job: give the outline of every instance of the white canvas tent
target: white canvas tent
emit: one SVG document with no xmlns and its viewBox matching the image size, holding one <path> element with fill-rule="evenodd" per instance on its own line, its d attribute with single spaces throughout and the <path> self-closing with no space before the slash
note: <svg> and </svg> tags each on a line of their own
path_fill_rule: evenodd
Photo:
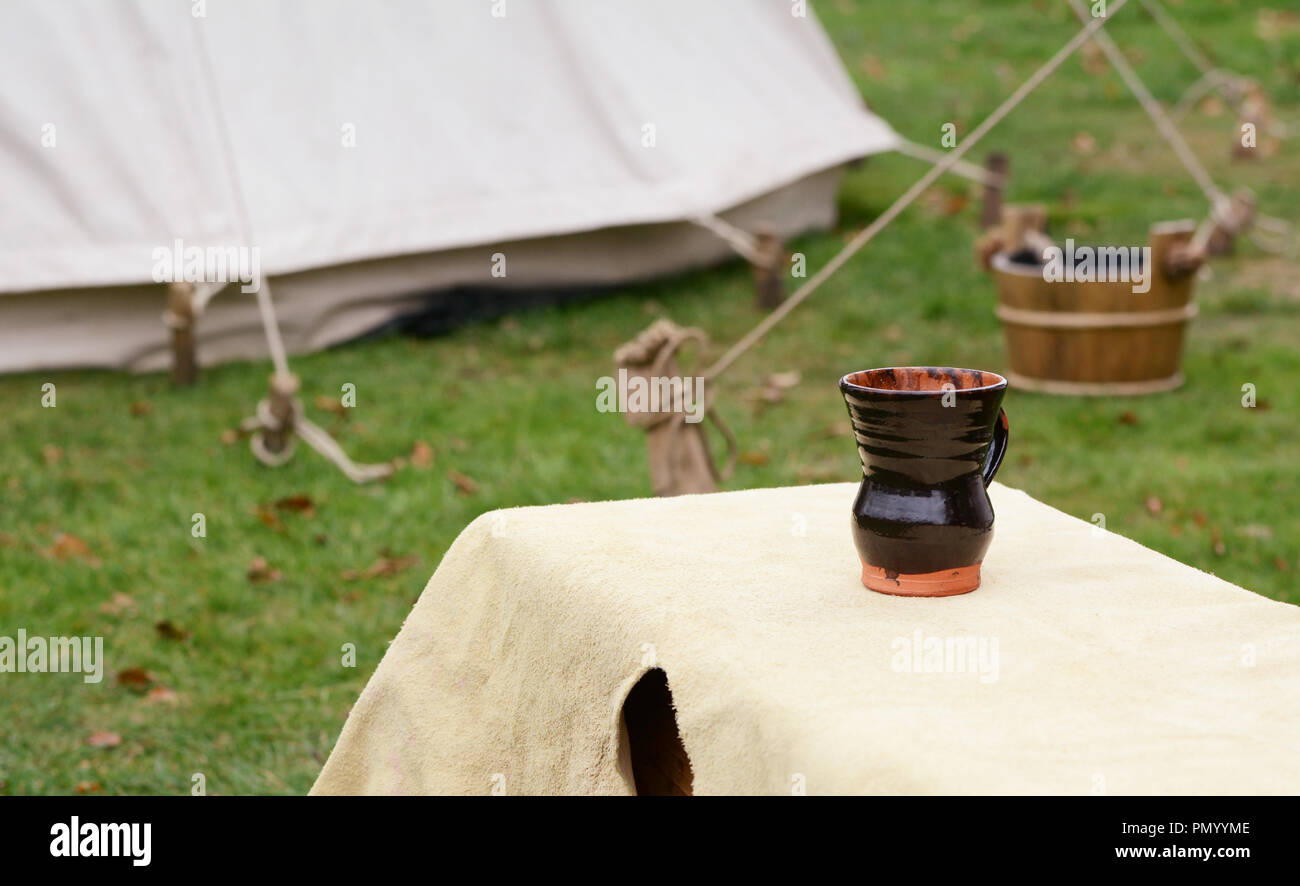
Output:
<svg viewBox="0 0 1300 886">
<path fill-rule="evenodd" d="M 784 235 L 832 223 L 839 167 L 847 161 L 899 146 L 891 127 L 865 109 L 820 26 L 784 0 L 370 0 L 365 2 L 8 0 L 0 15 L 0 372 L 87 365 L 143 370 L 165 367 L 170 357 L 155 250 L 173 247 L 255 246 L 291 353 L 327 346 L 415 308 L 430 290 L 452 287 L 527 287 L 616 283 L 715 261 L 731 253 L 724 241 L 689 220 L 717 213 L 743 229 L 769 221 Z M 213 298 L 197 324 L 201 363 L 267 353 L 255 299 L 235 285 Z M 496 252 L 506 256 L 506 276 L 492 276 Z"/>
</svg>

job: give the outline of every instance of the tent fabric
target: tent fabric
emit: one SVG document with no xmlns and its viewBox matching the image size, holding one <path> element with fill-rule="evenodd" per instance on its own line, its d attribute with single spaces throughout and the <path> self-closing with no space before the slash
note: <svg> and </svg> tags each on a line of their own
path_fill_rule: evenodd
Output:
<svg viewBox="0 0 1300 886">
<path fill-rule="evenodd" d="M 263 275 L 274 277 L 343 265 L 629 226 L 674 223 L 750 203 L 856 158 L 893 148 L 899 141 L 889 126 L 866 110 L 815 18 L 794 16 L 787 2 L 511 0 L 503 4 L 386 0 L 302 3 L 232 0 L 208 4 L 17 0 L 0 8 L 0 178 L 7 196 L 0 217 L 0 293 L 60 292 L 154 283 L 154 250 L 181 239 L 186 246 L 256 246 Z M 677 257 L 663 253 L 650 263 L 652 273 L 680 267 Z M 395 294 L 379 286 L 358 295 L 379 298 Z M 571 276 L 585 282 L 580 261 Z"/>
<path fill-rule="evenodd" d="M 306 353 L 354 338 L 397 317 L 422 311 L 431 291 L 468 287 L 508 290 L 514 284 L 545 288 L 569 285 L 602 286 L 716 262 L 732 255 L 730 248 L 714 235 L 694 225 L 679 223 L 626 226 L 513 242 L 377 259 L 283 275 L 273 280 L 274 298 L 285 347 L 291 353 Z M 87 288 L 0 295 L 0 371 L 30 371 L 45 368 L 99 365 L 140 372 L 164 369 L 171 364 L 169 333 L 160 321 L 163 298 L 156 283 L 107 288 Z M 198 323 L 200 364 L 207 366 L 231 360 L 265 357 L 267 348 L 256 300 L 233 284 L 209 302 Z M 782 235 L 832 224 L 839 171 L 832 168 L 726 212 L 725 219 L 745 229 L 777 218 Z M 509 256 L 509 276 L 495 279 L 484 274 L 498 251 Z"/>
</svg>

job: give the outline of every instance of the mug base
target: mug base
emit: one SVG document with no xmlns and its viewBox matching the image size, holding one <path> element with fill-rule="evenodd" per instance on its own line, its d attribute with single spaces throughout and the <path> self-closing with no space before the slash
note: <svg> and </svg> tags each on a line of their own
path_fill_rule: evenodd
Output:
<svg viewBox="0 0 1300 886">
<path fill-rule="evenodd" d="M 861 579 L 864 586 L 871 590 L 890 595 L 936 597 L 957 595 L 971 592 L 979 587 L 981 579 L 979 562 L 970 566 L 927 573 L 906 574 L 888 573 L 883 568 L 870 566 L 863 562 Z"/>
</svg>

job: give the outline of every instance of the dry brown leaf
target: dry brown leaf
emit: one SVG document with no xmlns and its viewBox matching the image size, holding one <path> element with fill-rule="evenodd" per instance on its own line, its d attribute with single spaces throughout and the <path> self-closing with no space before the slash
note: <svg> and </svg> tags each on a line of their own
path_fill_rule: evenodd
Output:
<svg viewBox="0 0 1300 886">
<path fill-rule="evenodd" d="M 250 582 L 258 583 L 278 581 L 282 576 L 281 570 L 271 568 L 265 558 L 258 556 L 252 561 L 247 572 L 247 577 Z"/>
<path fill-rule="evenodd" d="M 740 453 L 738 459 L 741 463 L 754 466 L 762 466 L 768 464 L 768 457 L 766 453 L 758 450 L 752 450 Z"/>
<path fill-rule="evenodd" d="M 296 512 L 308 517 L 314 516 L 315 510 L 314 500 L 307 494 L 299 494 L 279 499 L 274 502 L 274 507 L 279 510 Z"/>
<path fill-rule="evenodd" d="M 175 691 L 168 687 L 160 685 L 156 685 L 147 692 L 144 701 L 148 704 L 162 704 L 174 707 L 179 703 L 179 697 Z"/>
<path fill-rule="evenodd" d="M 435 457 L 433 448 L 423 440 L 417 440 L 412 449 L 409 459 L 411 465 L 419 469 L 426 469 L 432 465 Z"/>
<path fill-rule="evenodd" d="M 419 562 L 418 556 L 393 557 L 389 556 L 383 556 L 364 570 L 346 570 L 340 575 L 345 581 L 352 581 L 362 578 L 371 578 L 399 573 Z"/>
<path fill-rule="evenodd" d="M 1227 552 L 1226 546 L 1223 540 L 1219 527 L 1215 526 L 1211 528 L 1212 551 L 1217 556 L 1224 556 Z"/>
<path fill-rule="evenodd" d="M 47 465 L 52 466 L 59 463 L 63 458 L 63 451 L 61 447 L 53 444 L 46 444 L 42 450 L 43 457 Z"/>
<path fill-rule="evenodd" d="M 146 401 L 135 401 L 130 404 L 129 409 L 130 415 L 134 417 L 141 417 L 152 413 L 152 404 Z"/>
<path fill-rule="evenodd" d="M 189 631 L 180 627 L 168 620 L 162 620 L 155 624 L 156 630 L 161 637 L 168 640 L 183 641 L 189 636 Z"/>
<path fill-rule="evenodd" d="M 881 60 L 875 55 L 868 54 L 863 56 L 860 62 L 861 70 L 874 80 L 881 80 L 885 78 L 887 74 L 886 68 Z"/>
<path fill-rule="evenodd" d="M 225 429 L 220 436 L 220 441 L 222 444 L 227 446 L 232 445 L 238 441 L 241 435 L 239 431 L 234 429 Z"/>
<path fill-rule="evenodd" d="M 278 515 L 269 507 L 264 505 L 260 505 L 255 509 L 255 513 L 259 520 L 267 527 L 277 531 L 282 531 L 284 526 Z"/>
<path fill-rule="evenodd" d="M 83 780 L 78 782 L 75 788 L 76 794 L 82 794 L 97 793 L 102 790 L 102 786 L 100 782 L 96 781 L 87 781 Z"/>
<path fill-rule="evenodd" d="M 128 611 L 134 612 L 136 608 L 136 603 L 132 597 L 122 592 L 118 591 L 113 593 L 109 601 L 100 604 L 99 609 L 100 612 L 107 615 L 120 615 Z"/>
<path fill-rule="evenodd" d="M 99 565 L 100 561 L 92 553 L 88 544 L 83 540 L 68 533 L 59 533 L 50 548 L 45 549 L 44 553 L 48 557 L 62 561 L 66 561 L 75 557 L 93 565 Z"/>
<path fill-rule="evenodd" d="M 1136 413 L 1131 410 L 1127 410 L 1119 415 L 1118 420 L 1121 424 L 1132 426 L 1135 426 L 1139 424 L 1140 420 Z"/>
<path fill-rule="evenodd" d="M 86 741 L 87 745 L 94 748 L 107 748 L 116 747 L 120 745 L 122 741 L 121 736 L 116 733 L 108 731 L 99 731 L 91 734 Z"/>
<path fill-rule="evenodd" d="M 331 397 L 324 395 L 316 395 L 313 402 L 317 409 L 333 413 L 339 417 L 345 419 L 348 417 L 348 408 L 343 405 L 340 399 Z"/>
<path fill-rule="evenodd" d="M 474 494 L 478 488 L 477 483 L 470 477 L 454 469 L 449 469 L 447 473 L 447 477 L 457 488 L 459 494 L 468 496 Z"/>
<path fill-rule="evenodd" d="M 119 686 L 137 691 L 143 691 L 154 682 L 153 677 L 144 669 L 137 667 L 131 667 L 119 671 L 116 676 L 116 681 Z"/>
<path fill-rule="evenodd" d="M 1207 515 L 1201 509 L 1194 509 L 1191 514 L 1194 523 L 1199 527 L 1204 527 L 1208 521 Z"/>
</svg>

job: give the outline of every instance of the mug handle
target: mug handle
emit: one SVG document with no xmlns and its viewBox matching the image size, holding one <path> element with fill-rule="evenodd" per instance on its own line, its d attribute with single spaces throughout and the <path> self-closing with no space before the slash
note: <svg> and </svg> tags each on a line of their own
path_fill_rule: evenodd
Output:
<svg viewBox="0 0 1300 886">
<path fill-rule="evenodd" d="M 993 436 L 982 473 L 984 486 L 988 487 L 998 470 L 1005 454 L 1009 433 L 1009 422 L 1005 410 L 1000 408 L 998 417 L 993 430 Z"/>
</svg>

